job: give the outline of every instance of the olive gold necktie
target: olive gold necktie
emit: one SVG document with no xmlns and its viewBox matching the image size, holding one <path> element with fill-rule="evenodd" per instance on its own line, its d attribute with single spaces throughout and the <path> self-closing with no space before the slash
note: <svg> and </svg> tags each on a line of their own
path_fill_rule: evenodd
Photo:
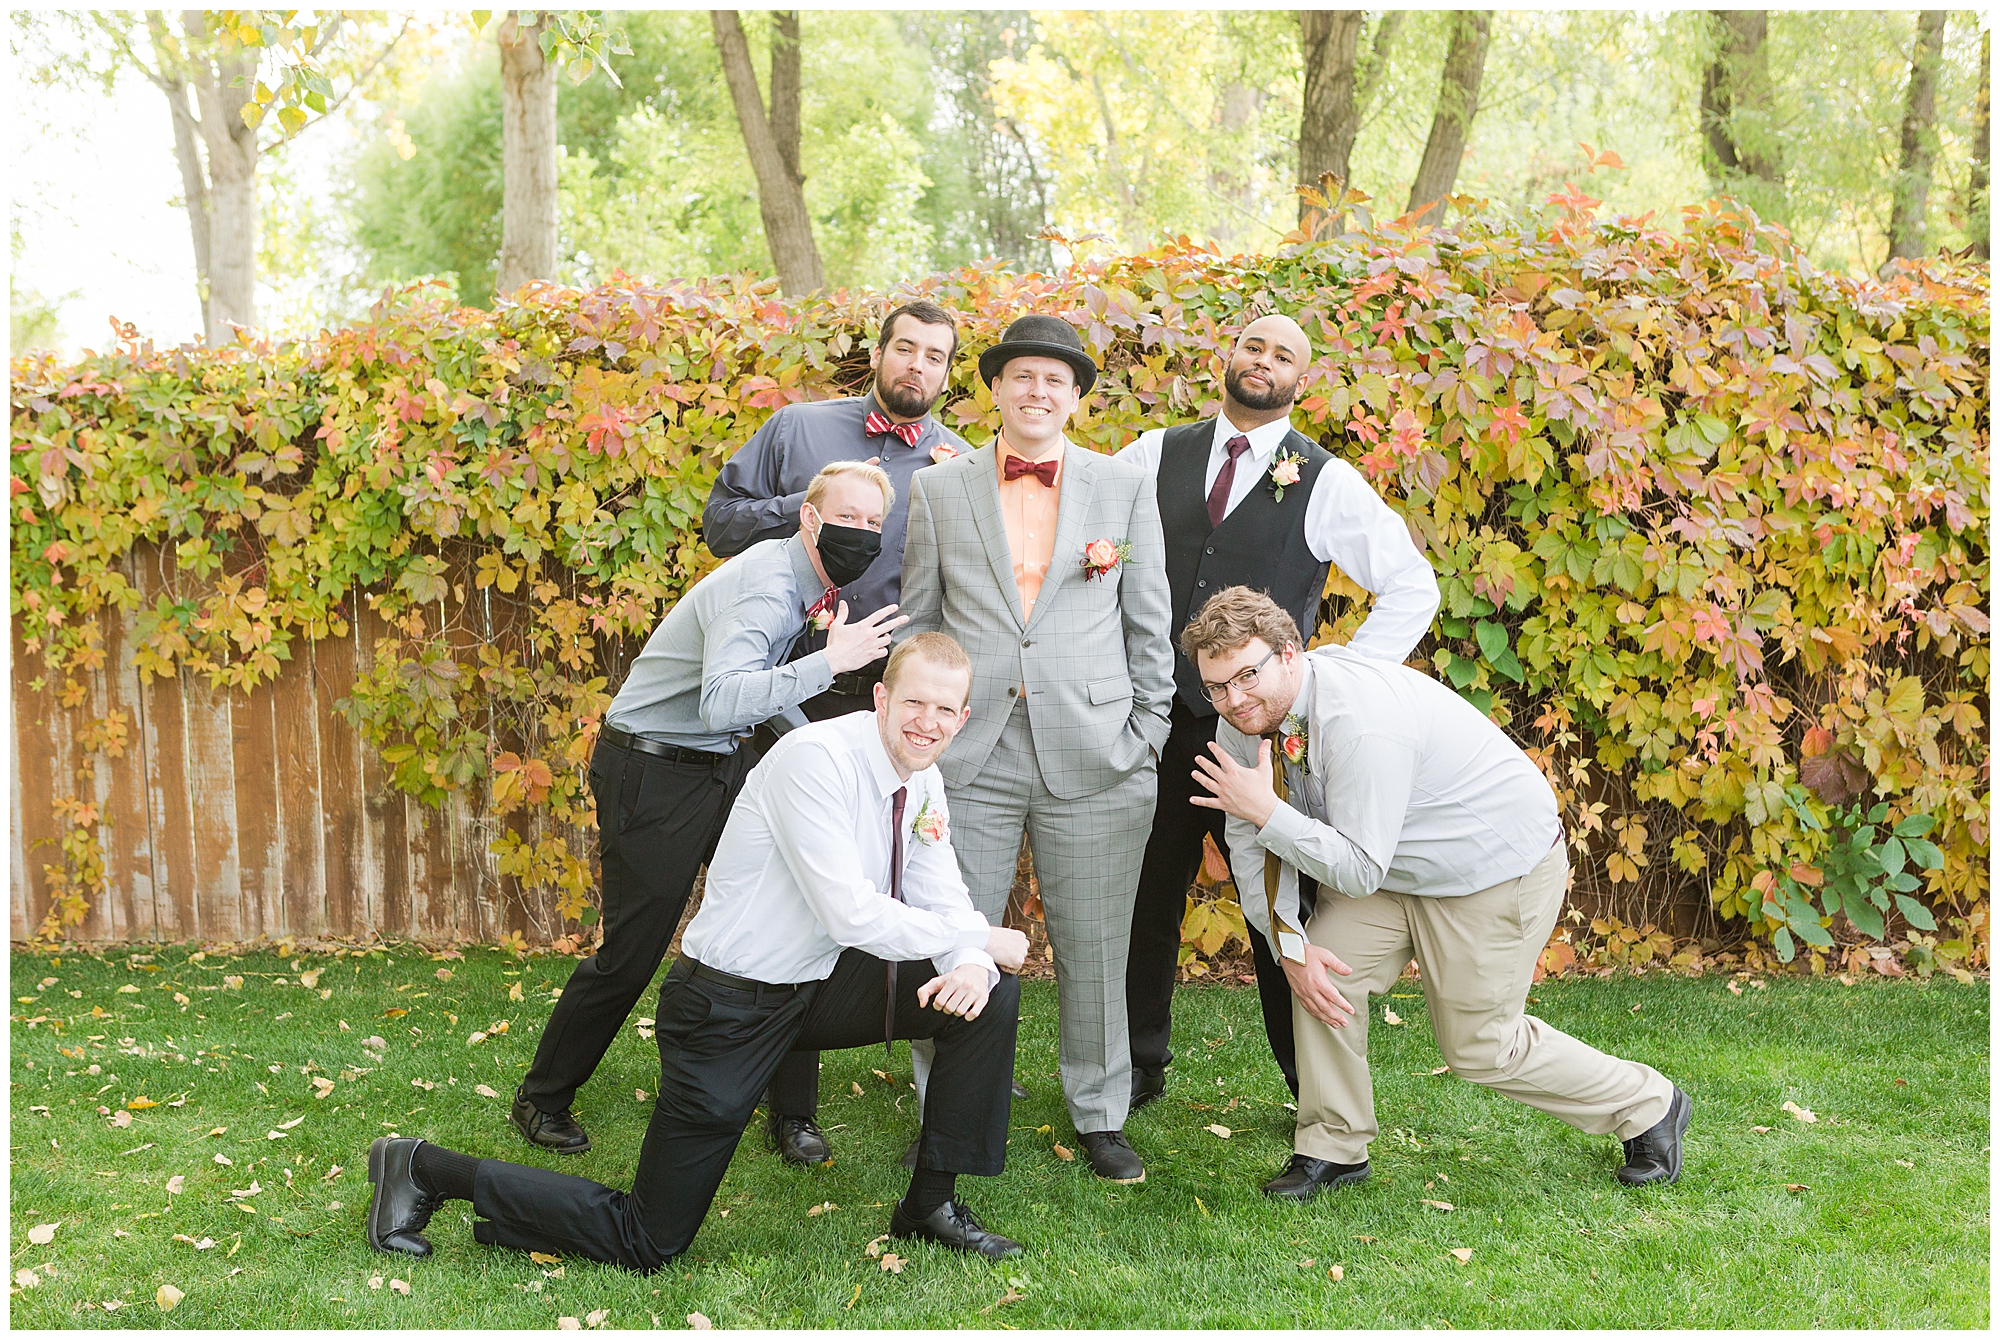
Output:
<svg viewBox="0 0 2000 1340">
<path fill-rule="evenodd" d="M 1296 927 L 1281 919 L 1278 909 L 1280 858 L 1274 853 L 1267 850 L 1265 858 L 1264 883 L 1274 950 L 1279 959 L 1292 958 L 1296 961 L 1304 962 L 1303 947 L 1306 938 Z M 1289 804 L 1289 792 L 1281 734 L 1273 733 L 1262 737 L 1272 745 L 1273 785 L 1280 804 Z M 1287 936 L 1297 937 L 1299 951 L 1296 957 L 1285 950 Z"/>
</svg>

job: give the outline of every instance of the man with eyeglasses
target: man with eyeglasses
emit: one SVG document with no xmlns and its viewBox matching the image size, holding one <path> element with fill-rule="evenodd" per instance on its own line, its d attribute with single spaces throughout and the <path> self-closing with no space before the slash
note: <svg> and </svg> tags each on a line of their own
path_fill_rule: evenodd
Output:
<svg viewBox="0 0 2000 1340">
<path fill-rule="evenodd" d="M 1536 765 L 1493 723 L 1450 688 L 1421 672 L 1329 646 L 1303 653 L 1294 620 L 1264 594 L 1234 586 L 1215 594 L 1180 637 L 1221 717 L 1209 757 L 1199 760 L 1200 806 L 1226 816 L 1231 867 L 1247 919 L 1276 947 L 1293 997 L 1300 1080 L 1295 1150 L 1287 1168 L 1263 1188 L 1270 1197 L 1297 1201 L 1368 1177 L 1368 1146 L 1378 1132 L 1366 1052 L 1370 997 L 1385 994 L 1414 955 L 1439 1050 L 1453 1074 L 1555 1116 L 1578 1130 L 1621 1138 L 1626 1159 L 1616 1176 L 1630 1186 L 1677 1179 L 1692 1101 L 1657 1070 L 1603 1053 L 1523 1013 L 1535 963 L 1562 909 L 1569 871 L 1555 795 Z M 1300 877 L 1316 879 L 1322 895 L 1309 915 L 1300 908 Z"/>
<path fill-rule="evenodd" d="M 1358 471 L 1291 426 L 1289 413 L 1313 354 L 1305 331 L 1289 317 L 1273 313 L 1249 322 L 1238 337 L 1225 374 L 1222 412 L 1214 418 L 1144 434 L 1117 456 L 1153 474 L 1164 533 L 1174 639 L 1203 601 L 1228 585 L 1241 585 L 1267 592 L 1304 630 L 1316 629 L 1330 562 L 1374 597 L 1369 615 L 1347 645 L 1355 653 L 1395 663 L 1408 657 L 1429 626 L 1440 602 L 1435 577 L 1404 524 Z M 1176 648 L 1170 732 L 1160 760 L 1158 801 L 1139 877 L 1126 979 L 1134 1111 L 1164 1092 L 1181 927 L 1206 836 L 1223 844 L 1221 815 L 1194 806 L 1193 768 L 1215 737 L 1216 709 L 1203 693 L 1193 663 Z M 1265 1025 L 1274 1057 L 1294 1095 L 1298 1094 L 1289 989 L 1263 936 L 1251 934 Z"/>
</svg>

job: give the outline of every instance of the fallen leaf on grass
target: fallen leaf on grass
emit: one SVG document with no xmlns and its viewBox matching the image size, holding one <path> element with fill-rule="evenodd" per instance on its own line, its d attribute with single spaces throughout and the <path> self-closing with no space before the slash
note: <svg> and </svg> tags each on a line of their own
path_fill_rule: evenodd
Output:
<svg viewBox="0 0 2000 1340">
<path fill-rule="evenodd" d="M 1461 1247 L 1450 1250 L 1449 1254 L 1463 1264 L 1469 1263 L 1473 1255 L 1473 1249 Z"/>
<path fill-rule="evenodd" d="M 1894 1159 L 1893 1162 L 1898 1166 L 1905 1168 L 1914 1168 L 1914 1162 L 1901 1159 Z"/>
<path fill-rule="evenodd" d="M 178 1004 L 184 1006 L 191 1004 L 191 999 L 181 992 L 175 991 L 173 994 L 174 1001 Z"/>
<path fill-rule="evenodd" d="M 315 1091 L 315 1099 L 323 1100 L 331 1095 L 335 1089 L 335 1082 L 323 1076 L 315 1076 L 312 1081 Z"/>
<path fill-rule="evenodd" d="M 1384 1021 L 1387 1025 L 1394 1026 L 1399 1026 L 1405 1021 L 1393 1009 L 1385 1006 L 1384 1015 Z"/>
<path fill-rule="evenodd" d="M 1328 1276 L 1331 1281 L 1336 1282 L 1341 1282 L 1344 1278 L 1344 1269 L 1342 1265 L 1338 1264 L 1334 1264 L 1328 1267 Z"/>
<path fill-rule="evenodd" d="M 413 1078 L 411 1082 L 413 1086 L 428 1092 L 435 1089 L 435 1083 L 426 1079 L 418 1078 Z"/>
<path fill-rule="evenodd" d="M 1074 1152 L 1057 1141 L 1053 1146 L 1053 1153 L 1059 1160 L 1067 1162 L 1074 1160 Z"/>
<path fill-rule="evenodd" d="M 1802 1107 L 1792 1100 L 1786 1100 L 1781 1109 L 1787 1112 L 1803 1123 L 1816 1123 L 1818 1119 L 1817 1115 L 1810 1110 Z"/>
<path fill-rule="evenodd" d="M 510 985 L 508 992 L 508 999 L 516 1002 L 524 1000 L 524 991 L 520 982 L 516 981 Z"/>
<path fill-rule="evenodd" d="M 889 1240 L 889 1235 L 885 1234 L 870 1241 L 865 1248 L 865 1254 L 871 1258 L 877 1258 L 883 1253 L 883 1244 Z"/>
<path fill-rule="evenodd" d="M 300 984 L 307 988 L 317 988 L 320 977 L 323 969 L 314 968 L 301 973 L 299 977 Z"/>
<path fill-rule="evenodd" d="M 183 1291 L 170 1284 L 162 1284 L 156 1291 L 155 1300 L 160 1311 L 165 1312 L 173 1310 L 184 1297 Z"/>
<path fill-rule="evenodd" d="M 1025 1295 L 1010 1288 L 999 1298 L 993 1303 L 981 1309 L 981 1313 L 989 1313 L 996 1308 L 1024 1300 Z"/>
<path fill-rule="evenodd" d="M 156 1107 L 160 1105 L 157 1101 L 141 1095 L 127 1102 L 127 1110 L 138 1111 Z"/>
<path fill-rule="evenodd" d="M 176 1174 L 170 1178 L 166 1184 L 165 1189 L 169 1195 L 177 1195 L 184 1189 L 184 1174 Z"/>
<path fill-rule="evenodd" d="M 1787 1183 L 1785 1188 L 1789 1192 L 1796 1193 L 1808 1191 L 1812 1188 L 1805 1184 Z"/>
<path fill-rule="evenodd" d="M 35 1245 L 49 1245 L 53 1240 L 60 1221 L 53 1223 L 37 1225 L 31 1228 L 28 1233 L 28 1241 Z"/>
<path fill-rule="evenodd" d="M 104 1301 L 101 1305 L 106 1312 L 114 1312 L 120 1309 L 124 1306 L 123 1300 L 114 1298 Z"/>
<path fill-rule="evenodd" d="M 224 979 L 225 989 L 240 989 L 243 983 L 243 978 L 239 975 L 227 975 Z"/>
<path fill-rule="evenodd" d="M 434 975 L 437 980 L 441 982 L 447 982 L 453 979 L 454 974 L 452 970 L 447 968 L 440 968 L 435 971 Z"/>
<path fill-rule="evenodd" d="M 253 1197 L 262 1193 L 263 1189 L 259 1181 L 254 1179 L 249 1189 L 235 1189 L 230 1192 L 231 1197 L 242 1198 Z"/>
<path fill-rule="evenodd" d="M 562 1258 L 558 1255 L 532 1251 L 529 1254 L 532 1262 L 544 1265 L 553 1265 L 559 1263 Z"/>
<path fill-rule="evenodd" d="M 895 1273 L 900 1275 L 906 1263 L 905 1259 L 892 1252 L 885 1252 L 879 1263 L 879 1267 L 882 1271 Z"/>
<path fill-rule="evenodd" d="M 407 1015 L 410 1011 L 406 1008 L 400 1007 L 393 1007 L 383 1011 L 383 1017 L 393 1019 Z"/>
<path fill-rule="evenodd" d="M 220 1166 L 233 1166 L 233 1162 L 228 1156 L 218 1153 L 213 1156 L 213 1162 Z"/>
<path fill-rule="evenodd" d="M 1449 1212 L 1454 1210 L 1454 1204 L 1438 1200 L 1423 1199 L 1419 1202 L 1426 1206 L 1440 1211 Z"/>
<path fill-rule="evenodd" d="M 1432 1069 L 1429 1073 L 1433 1076 L 1450 1073 L 1450 1066 L 1440 1066 Z"/>
<path fill-rule="evenodd" d="M 397 1278 L 389 1280 L 389 1287 L 392 1291 L 405 1296 L 409 1295 L 411 1291 L 409 1283 L 402 1279 Z"/>
<path fill-rule="evenodd" d="M 852 1091 L 855 1096 L 865 1096 L 865 1092 L 859 1084 L 851 1081 L 851 1087 Z"/>
<path fill-rule="evenodd" d="M 370 1037 L 363 1039 L 361 1045 L 365 1048 L 371 1048 L 377 1050 L 386 1049 L 387 1045 L 386 1041 L 378 1035 L 371 1035 Z"/>
<path fill-rule="evenodd" d="M 862 1288 L 861 1284 L 857 1283 L 853 1294 L 848 1301 L 842 1306 L 846 1310 L 851 1310 L 854 1305 L 858 1300 L 861 1294 Z M 655 1325 L 657 1328 L 657 1318 L 655 1318 Z"/>
<path fill-rule="evenodd" d="M 34 1270 L 25 1268 L 15 1272 L 14 1281 L 23 1290 L 40 1286 L 41 1280 Z"/>
<path fill-rule="evenodd" d="M 1772 1128 L 1767 1126 L 1753 1125 L 1751 1129 L 1754 1133 L 1768 1133 Z"/>
<path fill-rule="evenodd" d="M 130 1126 L 133 1119 L 129 1111 L 121 1109 L 110 1116 L 109 1123 L 112 1127 L 122 1129 Z"/>
<path fill-rule="evenodd" d="M 816 1217 L 838 1208 L 837 1204 L 827 1201 L 807 1209 L 807 1217 Z"/>
<path fill-rule="evenodd" d="M 117 994 L 140 994 L 140 989 L 135 985 L 129 983 L 121 986 L 117 989 Z"/>
<path fill-rule="evenodd" d="M 610 1314 L 609 1309 L 596 1309 L 586 1315 L 585 1320 L 586 1327 L 594 1328 L 601 1326 Z"/>
<path fill-rule="evenodd" d="M 1726 989 L 1734 995 L 1741 996 L 1742 992 L 1742 987 L 1736 980 L 1731 980 L 1726 983 Z"/>
<path fill-rule="evenodd" d="M 1306 1258 L 1299 1261 L 1297 1264 L 1299 1268 L 1313 1268 L 1316 1264 L 1315 1258 Z"/>
<path fill-rule="evenodd" d="M 477 1045 L 484 1042 L 487 1038 L 487 1033 L 483 1031 L 475 1031 L 468 1036 L 467 1045 Z"/>
<path fill-rule="evenodd" d="M 384 1279 L 380 1274 L 369 1277 L 368 1286 L 372 1289 L 379 1290 L 383 1287 Z"/>
<path fill-rule="evenodd" d="M 581 1324 L 578 1318 L 571 1316 L 563 1316 L 558 1319 L 558 1329 L 568 1331 L 581 1330 Z"/>
<path fill-rule="evenodd" d="M 686 1315 L 687 1324 L 691 1329 L 700 1330 L 707 1330 L 712 1329 L 712 1322 L 705 1315 L 698 1312 L 692 1312 Z"/>
<path fill-rule="evenodd" d="M 1218 1124 L 1210 1124 L 1203 1129 L 1223 1139 L 1230 1139 L 1233 1133 L 1231 1128 Z"/>
<path fill-rule="evenodd" d="M 1361 1242 L 1368 1243 L 1372 1243 L 1378 1240 L 1374 1236 L 1366 1235 L 1355 1235 L 1355 1240 Z"/>
<path fill-rule="evenodd" d="M 497 1098 L 500 1096 L 497 1091 L 482 1083 L 474 1086 L 474 1092 L 478 1095 L 487 1098 Z"/>
<path fill-rule="evenodd" d="M 219 1126 L 211 1129 L 207 1132 L 207 1137 L 218 1137 L 226 1133 L 227 1126 Z"/>
<path fill-rule="evenodd" d="M 1204 1202 L 1198 1196 L 1194 1199 L 1198 1209 L 1204 1217 L 1209 1217 L 1209 1212 Z"/>
<path fill-rule="evenodd" d="M 344 1170 L 344 1166 L 335 1164 L 329 1167 L 328 1171 L 320 1178 L 324 1182 L 333 1182 Z"/>
<path fill-rule="evenodd" d="M 192 1246 L 198 1251 L 204 1251 L 212 1248 L 216 1245 L 211 1238 L 205 1238 L 198 1240 L 186 1234 L 177 1233 L 172 1236 L 173 1241 L 186 1243 Z"/>
</svg>

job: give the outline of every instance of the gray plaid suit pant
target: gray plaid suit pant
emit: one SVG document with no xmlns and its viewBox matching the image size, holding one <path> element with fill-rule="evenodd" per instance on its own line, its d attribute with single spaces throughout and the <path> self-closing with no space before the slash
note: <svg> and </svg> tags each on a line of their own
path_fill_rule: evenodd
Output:
<svg viewBox="0 0 2000 1340">
<path fill-rule="evenodd" d="M 1025 703 L 1015 706 L 989 758 L 970 782 L 948 790 L 953 842 L 973 904 L 996 926 L 1005 912 L 1024 829 L 1031 849 L 1058 984 L 1060 1070 L 1068 1108 L 1078 1132 L 1121 1130 L 1131 1103 L 1131 1068 L 1124 982 L 1137 882 L 1155 806 L 1158 774 L 1150 758 L 1135 772 L 1101 792 L 1069 801 L 1048 792 L 1036 762 Z"/>
</svg>

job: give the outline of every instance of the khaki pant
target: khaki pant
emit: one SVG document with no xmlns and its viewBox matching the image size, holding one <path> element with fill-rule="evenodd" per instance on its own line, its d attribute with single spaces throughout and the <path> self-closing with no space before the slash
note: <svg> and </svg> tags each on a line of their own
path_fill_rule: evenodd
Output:
<svg viewBox="0 0 2000 1340">
<path fill-rule="evenodd" d="M 1510 1096 L 1588 1133 L 1633 1138 L 1665 1118 L 1673 1089 L 1668 1080 L 1648 1066 L 1608 1056 L 1522 1012 L 1535 964 L 1561 910 L 1569 868 L 1560 842 L 1527 876 L 1459 897 L 1424 897 L 1382 891 L 1358 900 L 1325 890 L 1307 930 L 1310 942 L 1332 952 L 1354 971 L 1332 981 L 1357 1010 L 1345 1028 L 1333 1029 L 1312 1018 L 1294 998 L 1293 1017 L 1301 1077 L 1296 1152 L 1343 1164 L 1361 1163 L 1378 1131 L 1367 1055 L 1368 999 L 1385 994 L 1413 955 L 1421 971 L 1425 999 L 1442 1057 L 1457 1076 Z"/>
</svg>

